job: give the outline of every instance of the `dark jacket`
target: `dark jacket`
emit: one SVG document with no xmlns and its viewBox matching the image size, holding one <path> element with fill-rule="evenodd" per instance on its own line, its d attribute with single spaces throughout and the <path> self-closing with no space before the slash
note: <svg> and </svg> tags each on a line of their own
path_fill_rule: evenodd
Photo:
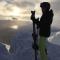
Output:
<svg viewBox="0 0 60 60">
<path fill-rule="evenodd" d="M 49 37 L 50 35 L 51 30 L 51 26 L 53 19 L 53 11 L 51 10 L 49 11 L 47 11 L 44 15 L 43 13 L 39 22 L 38 20 L 39 31 L 39 35 L 45 37 Z"/>
</svg>

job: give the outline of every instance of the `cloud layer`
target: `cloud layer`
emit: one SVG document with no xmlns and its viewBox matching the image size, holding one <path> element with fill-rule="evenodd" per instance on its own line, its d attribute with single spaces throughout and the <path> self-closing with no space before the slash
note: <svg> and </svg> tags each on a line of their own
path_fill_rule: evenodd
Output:
<svg viewBox="0 0 60 60">
<path fill-rule="evenodd" d="M 55 1 L 51 0 L 31 0 L 33 1 L 29 0 L 0 0 L 0 8 L 1 6 L 0 11 L 0 15 L 2 15 L 3 14 L 4 16 L 4 13 L 9 15 L 9 12 L 11 12 L 13 8 L 13 7 L 17 7 L 21 9 L 23 9 L 22 15 L 23 13 L 22 17 L 25 13 L 25 15 L 29 15 L 31 10 L 35 8 L 36 8 L 36 9 L 38 12 L 39 14 L 39 8 L 41 7 L 38 7 L 38 3 L 41 3 L 43 1 L 49 1 L 51 3 L 52 7 L 53 10 L 55 15 L 54 17 L 55 21 L 56 19 L 59 20 L 60 12 L 60 0 L 53 0 Z M 57 17 L 58 15 L 58 19 Z M 25 18 L 24 16 L 23 18 Z M 28 17 L 27 16 L 27 18 L 28 18 Z"/>
</svg>

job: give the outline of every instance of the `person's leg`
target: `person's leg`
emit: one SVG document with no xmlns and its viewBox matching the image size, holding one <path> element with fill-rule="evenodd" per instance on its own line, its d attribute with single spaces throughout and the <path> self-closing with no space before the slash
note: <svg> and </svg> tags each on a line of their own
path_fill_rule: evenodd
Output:
<svg viewBox="0 0 60 60">
<path fill-rule="evenodd" d="M 39 48 L 41 59 L 42 60 L 47 60 L 47 56 L 45 51 L 46 47 L 46 38 L 44 37 L 40 37 L 39 40 Z"/>
</svg>

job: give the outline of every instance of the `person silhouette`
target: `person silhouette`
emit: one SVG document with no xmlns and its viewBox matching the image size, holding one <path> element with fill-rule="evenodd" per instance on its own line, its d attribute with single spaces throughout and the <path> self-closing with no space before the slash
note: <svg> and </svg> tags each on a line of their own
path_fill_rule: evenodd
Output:
<svg viewBox="0 0 60 60">
<path fill-rule="evenodd" d="M 38 27 L 39 31 L 39 36 L 40 36 L 38 44 L 39 49 L 41 58 L 41 60 L 48 60 L 47 53 L 46 43 L 46 39 L 50 36 L 51 30 L 51 25 L 53 21 L 53 15 L 54 17 L 53 11 L 54 10 L 50 9 L 50 3 L 48 2 L 42 2 L 40 5 L 42 11 L 42 15 L 40 19 L 40 21 L 35 18 L 35 16 L 31 15 L 32 22 L 33 20 Z"/>
</svg>

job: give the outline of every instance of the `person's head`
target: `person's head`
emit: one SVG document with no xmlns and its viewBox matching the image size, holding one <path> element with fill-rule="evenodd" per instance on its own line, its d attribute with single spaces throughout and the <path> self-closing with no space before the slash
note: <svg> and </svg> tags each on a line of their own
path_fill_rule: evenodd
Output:
<svg viewBox="0 0 60 60">
<path fill-rule="evenodd" d="M 49 11 L 50 7 L 50 3 L 48 2 L 42 2 L 40 5 L 41 8 L 43 13 L 47 11 Z"/>
</svg>

